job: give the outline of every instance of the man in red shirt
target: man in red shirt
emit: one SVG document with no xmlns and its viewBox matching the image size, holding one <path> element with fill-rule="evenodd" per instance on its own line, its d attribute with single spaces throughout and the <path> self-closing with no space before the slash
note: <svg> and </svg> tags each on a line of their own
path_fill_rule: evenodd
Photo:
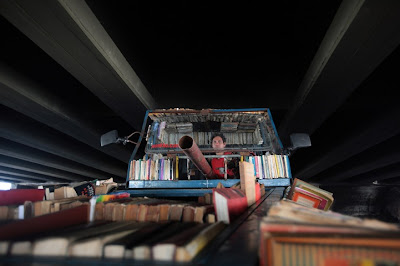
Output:
<svg viewBox="0 0 400 266">
<path fill-rule="evenodd" d="M 226 140 L 225 136 L 221 133 L 216 133 L 212 135 L 211 140 L 212 146 L 215 151 L 216 151 L 216 155 L 228 155 L 233 153 L 231 152 L 224 152 L 224 151 L 226 144 Z M 213 171 L 218 177 L 219 178 L 224 178 L 225 170 L 225 158 L 213 158 L 211 161 L 211 166 L 213 170 Z M 236 175 L 237 177 L 237 167 L 235 167 L 235 160 L 231 160 L 228 164 L 227 171 L 227 177 L 230 178 L 235 178 Z"/>
</svg>

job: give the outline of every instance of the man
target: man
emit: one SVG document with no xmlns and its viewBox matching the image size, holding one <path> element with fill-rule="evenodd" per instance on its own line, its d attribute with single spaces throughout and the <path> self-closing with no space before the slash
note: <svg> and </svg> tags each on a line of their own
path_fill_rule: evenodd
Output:
<svg viewBox="0 0 400 266">
<path fill-rule="evenodd" d="M 224 151 L 226 144 L 226 140 L 225 136 L 221 133 L 214 133 L 211 138 L 212 148 L 216 151 L 216 155 L 228 155 L 233 153 L 231 152 L 224 152 Z M 211 166 L 213 170 L 214 174 L 218 176 L 218 178 L 224 178 L 225 170 L 225 159 L 223 158 L 213 158 L 211 161 Z M 234 178 L 238 176 L 237 160 L 233 159 L 231 159 L 228 164 L 227 167 L 227 177 L 230 178 Z"/>
</svg>

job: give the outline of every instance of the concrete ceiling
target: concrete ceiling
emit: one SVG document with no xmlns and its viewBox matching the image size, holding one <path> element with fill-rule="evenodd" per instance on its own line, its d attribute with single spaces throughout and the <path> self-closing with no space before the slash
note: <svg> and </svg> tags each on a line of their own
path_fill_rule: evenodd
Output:
<svg viewBox="0 0 400 266">
<path fill-rule="evenodd" d="M 397 99 L 397 90 L 400 84 L 397 71 L 400 60 L 400 2 L 396 0 L 336 1 L 279 1 L 262 6 L 256 3 L 174 2 L 74 0 L 1 0 L 0 5 L 1 52 L 0 57 L 0 180 L 15 182 L 66 182 L 113 177 L 119 182 L 124 182 L 128 161 L 134 148 L 131 144 L 100 147 L 100 135 L 115 128 L 124 136 L 141 129 L 145 112 L 149 109 L 178 107 L 195 108 L 243 108 L 270 107 L 282 141 L 287 145 L 290 133 L 302 131 L 311 135 L 312 147 L 295 151 L 291 158 L 293 175 L 304 180 L 322 183 L 399 183 L 400 167 L 400 106 Z M 136 156 L 143 156 L 142 146 Z"/>
</svg>

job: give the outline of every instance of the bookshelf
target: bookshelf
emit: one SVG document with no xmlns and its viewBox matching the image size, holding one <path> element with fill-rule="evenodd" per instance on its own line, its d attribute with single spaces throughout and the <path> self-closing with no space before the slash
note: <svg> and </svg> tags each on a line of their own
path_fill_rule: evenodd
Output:
<svg viewBox="0 0 400 266">
<path fill-rule="evenodd" d="M 210 139 L 213 133 L 221 132 L 225 135 L 227 144 L 224 151 L 233 154 L 229 155 L 217 156 L 225 159 L 225 168 L 231 158 L 239 158 L 245 160 L 253 157 L 270 155 L 287 156 L 277 133 L 270 110 L 266 108 L 238 109 L 207 109 L 199 110 L 174 108 L 174 109 L 150 110 L 146 112 L 141 135 L 131 156 L 127 171 L 126 184 L 126 189 L 143 190 L 134 192 L 140 195 L 147 189 L 203 189 L 214 188 L 220 181 L 225 187 L 229 187 L 240 181 L 237 179 L 227 179 L 207 180 L 204 176 L 193 174 L 194 166 L 189 165 L 189 159 L 179 146 L 179 140 L 184 136 L 189 136 L 196 144 L 203 155 L 207 160 L 217 157 L 213 152 Z M 290 185 L 291 174 L 288 157 L 283 163 L 288 167 L 284 175 L 278 173 L 272 177 L 267 175 L 268 170 L 262 170 L 258 181 L 267 187 L 286 186 Z M 165 164 L 169 175 L 162 175 L 154 176 L 151 172 L 151 161 L 156 159 L 158 165 L 163 164 L 157 168 L 158 174 Z M 146 141 L 145 146 L 145 157 L 141 159 L 134 158 L 142 140 Z M 144 169 L 145 173 L 138 173 L 137 167 Z"/>
</svg>

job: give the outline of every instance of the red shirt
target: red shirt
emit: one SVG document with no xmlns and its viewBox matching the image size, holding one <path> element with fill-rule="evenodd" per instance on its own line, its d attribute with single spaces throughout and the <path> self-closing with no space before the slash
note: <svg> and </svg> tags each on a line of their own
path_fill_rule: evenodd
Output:
<svg viewBox="0 0 400 266">
<path fill-rule="evenodd" d="M 213 158 L 211 161 L 211 166 L 213 170 L 214 174 L 215 174 L 219 177 L 217 178 L 224 178 L 225 168 L 225 164 L 224 159 L 226 158 Z M 234 177 L 234 174 L 233 169 L 227 169 L 227 174 L 228 178 L 230 177 Z M 224 152 L 224 156 L 225 155 L 233 154 L 231 152 Z"/>
</svg>

